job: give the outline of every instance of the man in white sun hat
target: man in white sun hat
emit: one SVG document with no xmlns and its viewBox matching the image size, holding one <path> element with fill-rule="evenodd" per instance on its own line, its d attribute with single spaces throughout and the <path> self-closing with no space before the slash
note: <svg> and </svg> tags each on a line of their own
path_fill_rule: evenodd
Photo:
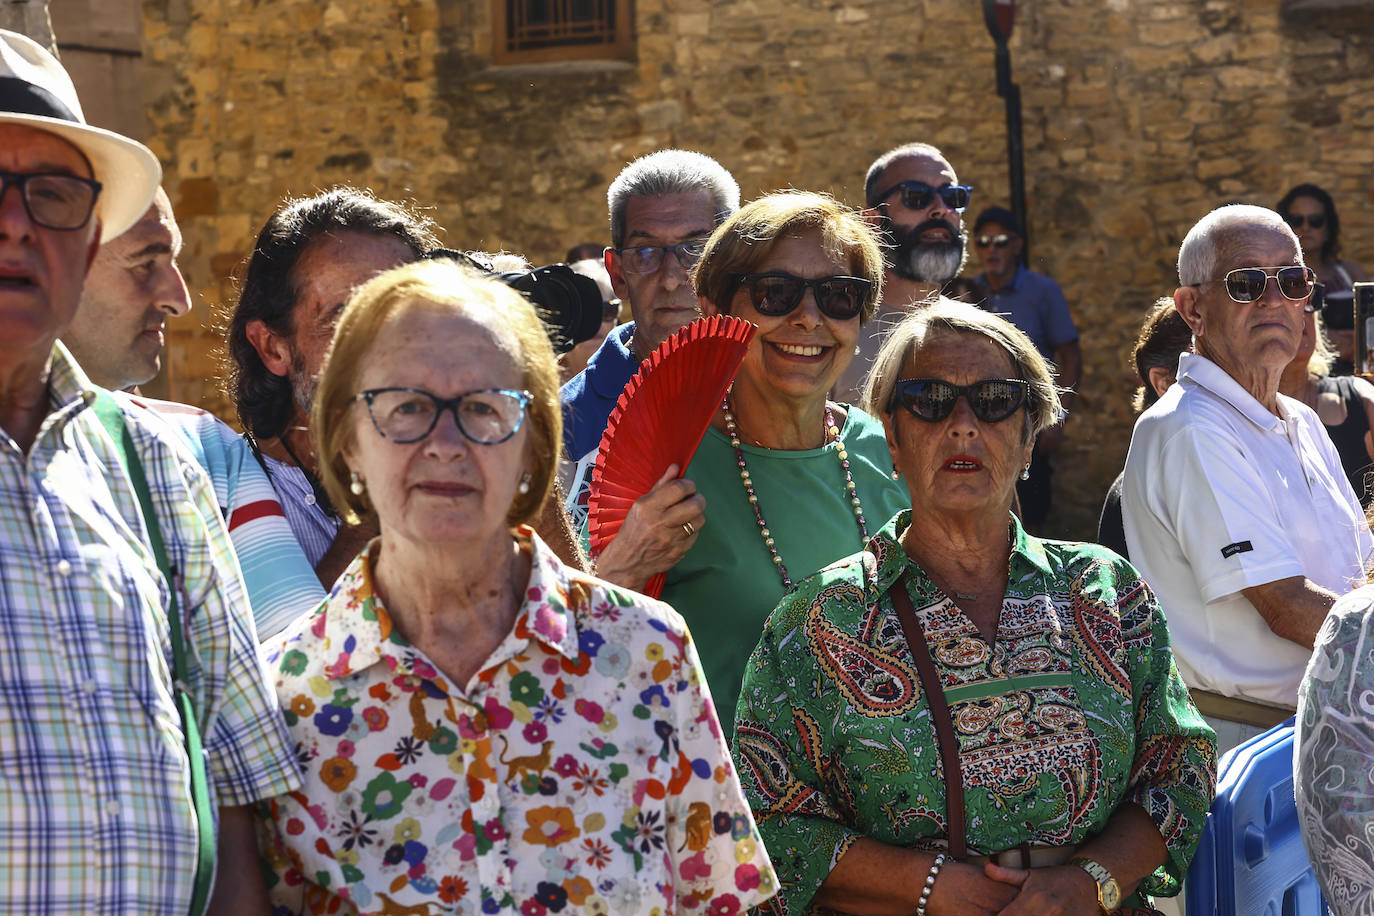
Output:
<svg viewBox="0 0 1374 916">
<path fill-rule="evenodd" d="M 298 785 L 296 765 L 255 653 L 256 639 L 238 568 L 205 475 L 165 430 L 122 397 L 94 388 L 57 338 L 76 311 L 84 279 L 101 241 L 119 235 L 147 210 L 160 180 L 160 164 L 142 144 L 86 124 L 71 81 L 55 58 L 23 35 L 0 30 L 0 683 L 0 911 L 45 914 L 87 912 L 181 914 L 204 910 L 216 866 L 233 884 L 208 902 L 215 908 L 267 906 L 252 831 L 251 805 Z"/>
</svg>

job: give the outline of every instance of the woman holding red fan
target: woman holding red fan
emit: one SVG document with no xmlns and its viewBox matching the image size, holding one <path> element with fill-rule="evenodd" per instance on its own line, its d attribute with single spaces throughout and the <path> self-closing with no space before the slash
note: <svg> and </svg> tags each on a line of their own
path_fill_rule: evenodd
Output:
<svg viewBox="0 0 1374 916">
<path fill-rule="evenodd" d="M 880 422 L 856 407 L 830 402 L 826 396 L 853 357 L 860 327 L 874 311 L 883 275 L 882 255 L 873 230 L 853 211 L 822 194 L 778 192 L 748 204 L 715 230 L 693 276 L 704 314 L 732 314 L 758 325 L 733 383 L 685 474 L 705 501 L 705 523 L 682 532 L 696 542 L 668 573 L 662 598 L 686 618 L 697 637 L 703 665 L 726 735 L 731 733 L 733 713 L 746 660 L 769 613 L 795 581 L 856 550 L 894 513 L 909 504 L 905 490 L 894 480 Z"/>
</svg>

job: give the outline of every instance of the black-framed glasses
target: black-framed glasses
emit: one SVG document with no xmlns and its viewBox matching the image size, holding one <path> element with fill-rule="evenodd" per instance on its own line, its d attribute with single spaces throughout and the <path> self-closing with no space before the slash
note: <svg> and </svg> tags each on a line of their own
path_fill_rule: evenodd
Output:
<svg viewBox="0 0 1374 916">
<path fill-rule="evenodd" d="M 1307 215 L 1293 213 L 1285 216 L 1284 219 L 1290 227 L 1296 230 L 1302 228 L 1305 224 L 1309 227 L 1315 230 L 1319 230 L 1325 227 L 1327 220 L 1326 215 L 1322 213 Z"/>
<path fill-rule="evenodd" d="M 708 237 L 701 237 L 670 245 L 654 245 L 632 246 L 617 249 L 613 249 L 622 261 L 621 270 L 633 274 L 651 274 L 656 272 L 662 267 L 666 253 L 671 252 L 684 270 L 691 270 L 699 260 L 706 246 Z"/>
<path fill-rule="evenodd" d="M 444 410 L 452 411 L 458 429 L 466 438 L 478 444 L 496 445 L 512 437 L 521 427 L 532 395 L 529 391 L 508 389 L 484 389 L 472 391 L 450 398 L 442 398 L 422 389 L 406 387 L 383 387 L 359 392 L 354 399 L 366 402 L 370 418 L 379 435 L 398 444 L 418 442 L 429 436 Z"/>
<path fill-rule="evenodd" d="M 952 413 L 960 397 L 965 397 L 974 415 L 981 422 L 998 423 L 1012 416 L 1027 401 L 1029 384 L 1023 379 L 984 379 L 966 386 L 959 386 L 941 379 L 929 378 L 903 379 L 897 382 L 889 408 L 889 413 L 900 406 L 919 419 L 932 423 L 944 420 Z"/>
<path fill-rule="evenodd" d="M 621 300 L 618 298 L 613 298 L 608 300 L 604 300 L 602 304 L 601 318 L 602 322 L 618 320 L 621 307 Z"/>
<path fill-rule="evenodd" d="M 1223 277 L 1190 285 L 1198 287 L 1211 283 L 1223 283 L 1229 297 L 1237 303 L 1249 303 L 1259 300 L 1263 295 L 1270 279 L 1274 279 L 1281 295 L 1291 301 L 1304 301 L 1310 297 L 1316 285 L 1316 275 L 1312 269 L 1295 265 L 1270 268 L 1252 267 L 1235 268 L 1227 273 Z"/>
<path fill-rule="evenodd" d="M 994 235 L 985 234 L 977 235 L 974 240 L 976 246 L 982 248 L 993 246 L 1000 249 L 1008 247 L 1012 241 L 1012 236 L 1005 233 Z"/>
<path fill-rule="evenodd" d="M 900 199 L 903 206 L 910 210 L 917 211 L 926 209 L 937 194 L 948 209 L 963 213 L 969 204 L 973 187 L 964 185 L 944 184 L 937 188 L 923 182 L 915 181 L 903 181 L 877 196 L 878 201 L 884 201 L 895 192 L 901 191 Z"/>
<path fill-rule="evenodd" d="M 849 320 L 859 317 L 873 290 L 872 282 L 864 278 L 845 276 L 805 278 L 779 271 L 735 276 L 736 288 L 747 289 L 752 306 L 761 314 L 772 317 L 786 316 L 800 304 L 808 287 L 812 290 L 819 310 L 823 314 L 835 320 Z"/>
<path fill-rule="evenodd" d="M 0 172 L 0 200 L 11 186 L 17 186 L 29 219 L 37 225 L 54 230 L 78 230 L 87 223 L 102 187 L 98 181 L 60 173 L 35 173 L 23 174 Z"/>
</svg>

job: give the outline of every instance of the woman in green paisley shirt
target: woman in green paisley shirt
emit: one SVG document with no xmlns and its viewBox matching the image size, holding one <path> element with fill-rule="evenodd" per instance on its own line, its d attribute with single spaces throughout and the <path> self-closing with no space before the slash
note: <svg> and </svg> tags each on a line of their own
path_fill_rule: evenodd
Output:
<svg viewBox="0 0 1374 916">
<path fill-rule="evenodd" d="M 1173 663 L 1165 620 L 1151 592 L 1126 560 L 1098 545 L 1040 540 L 1027 534 L 1010 510 L 1017 477 L 1029 461 L 1035 435 L 1058 418 L 1059 401 L 1049 367 L 1015 326 L 972 306 L 943 300 L 914 314 L 891 332 L 870 379 L 865 408 L 883 420 L 893 465 L 906 481 L 914 507 L 897 515 L 857 554 L 806 579 L 773 613 L 745 671 L 734 745 L 742 782 L 780 880 L 780 894 L 765 907 L 781 913 L 1005 914 L 1149 912 L 1149 894 L 1177 895 L 1213 796 L 1216 760 L 1214 734 L 1195 710 Z M 892 595 L 904 588 L 944 695 L 962 789 L 967 858 L 949 856 L 949 809 L 936 720 L 918 671 Z"/>
</svg>

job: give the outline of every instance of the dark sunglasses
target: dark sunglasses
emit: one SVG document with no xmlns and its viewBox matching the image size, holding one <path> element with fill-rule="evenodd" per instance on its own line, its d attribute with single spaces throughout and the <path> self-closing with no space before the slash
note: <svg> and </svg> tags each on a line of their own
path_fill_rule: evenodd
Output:
<svg viewBox="0 0 1374 916">
<path fill-rule="evenodd" d="M 652 245 L 632 246 L 613 250 L 622 260 L 622 271 L 633 274 L 645 275 L 655 273 L 662 267 L 667 253 L 671 252 L 684 270 L 691 270 L 699 260 L 707 244 L 708 237 L 687 240 L 673 245 Z"/>
<path fill-rule="evenodd" d="M 914 211 L 924 210 L 929 206 L 937 193 L 947 208 L 957 212 L 963 212 L 970 203 L 972 186 L 946 184 L 936 188 L 922 182 L 905 180 L 877 196 L 876 200 L 881 203 L 897 191 L 901 192 L 900 199 L 903 206 Z"/>
<path fill-rule="evenodd" d="M 1288 225 L 1294 229 L 1302 228 L 1305 222 L 1307 226 L 1313 229 L 1322 229 L 1326 224 L 1326 218 L 1325 214 L 1314 214 L 1309 216 L 1305 216 L 1301 214 L 1290 214 L 1284 217 Z"/>
<path fill-rule="evenodd" d="M 801 302 L 807 289 L 812 289 L 819 311 L 834 320 L 848 320 L 859 317 L 873 290 L 872 282 L 863 278 L 844 276 L 813 278 L 803 278 L 783 272 L 768 272 L 757 274 L 739 275 L 734 278 L 737 288 L 747 289 L 753 307 L 761 314 L 772 317 L 784 316 L 793 311 Z"/>
<path fill-rule="evenodd" d="M 1309 268 L 1301 266 L 1286 266 L 1274 268 L 1247 267 L 1230 270 L 1224 277 L 1191 285 L 1197 287 L 1212 283 L 1224 283 L 1228 295 L 1234 302 L 1249 303 L 1259 300 L 1263 296 L 1270 278 L 1274 279 L 1282 296 L 1290 301 L 1306 301 L 1314 291 L 1316 280 L 1315 273 Z"/>
<path fill-rule="evenodd" d="M 918 378 L 897 381 L 889 408 L 889 413 L 900 406 L 919 419 L 928 422 L 939 422 L 951 415 L 960 397 L 965 397 L 975 417 L 982 422 L 997 423 L 1009 418 L 1025 403 L 1028 395 L 1028 382 L 1020 379 L 985 379 L 966 386 L 958 386 L 940 379 Z"/>
<path fill-rule="evenodd" d="M 976 236 L 974 241 L 977 247 L 984 248 L 991 246 L 1001 249 L 1010 245 L 1013 237 L 1008 234 L 999 234 L 995 236 L 984 234 Z"/>
</svg>

